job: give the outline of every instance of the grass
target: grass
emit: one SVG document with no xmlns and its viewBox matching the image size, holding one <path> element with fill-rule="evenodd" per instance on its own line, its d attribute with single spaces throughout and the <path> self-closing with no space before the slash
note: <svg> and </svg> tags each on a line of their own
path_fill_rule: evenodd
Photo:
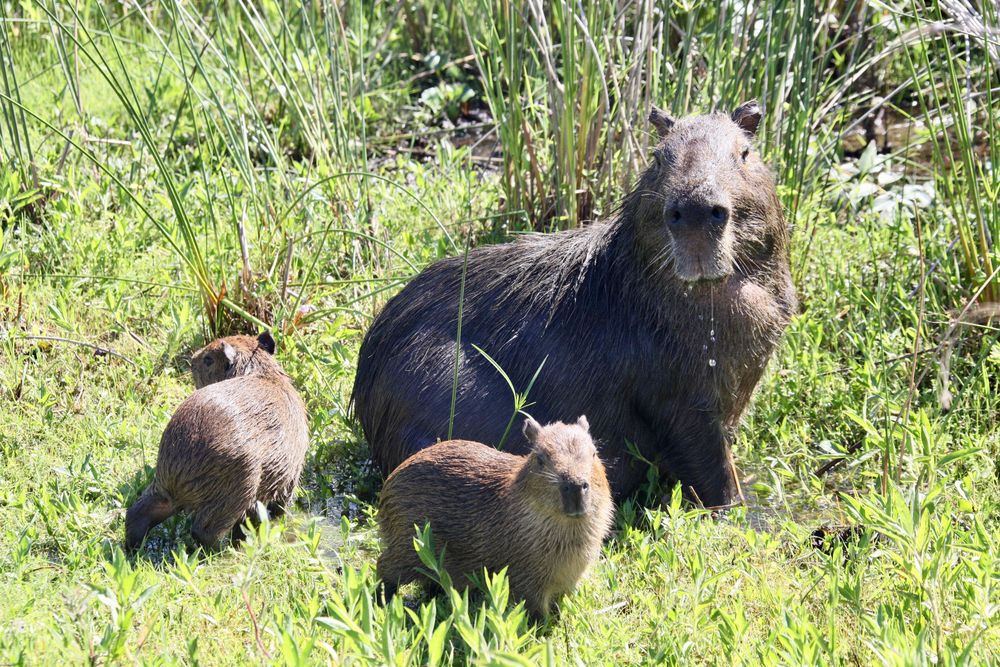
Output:
<svg viewBox="0 0 1000 667">
<path fill-rule="evenodd" d="M 640 3 L 424 2 L 401 3 L 143 3 L 104 9 L 103 3 L 8 2 L 0 16 L 0 538 L 0 664 L 470 663 L 497 664 L 983 664 L 1000 655 L 1000 338 L 985 314 L 1000 297 L 998 136 L 996 14 L 990 3 L 873 3 Z M 619 507 L 615 530 L 593 570 L 555 618 L 537 627 L 509 600 L 504 576 L 489 577 L 478 592 L 408 593 L 385 608 L 375 603 L 373 512 L 381 483 L 347 407 L 358 345 L 371 317 L 406 279 L 435 259 L 527 230 L 569 227 L 609 213 L 647 157 L 646 108 L 654 102 L 677 113 L 731 107 L 754 96 L 767 110 L 759 147 L 776 171 L 793 235 L 793 269 L 802 304 L 741 428 L 736 455 L 751 502 L 716 520 L 655 484 Z M 281 360 L 307 399 L 313 444 L 296 507 L 286 520 L 264 524 L 242 548 L 208 555 L 194 549 L 183 517 L 158 527 L 145 554 L 130 560 L 121 553 L 124 511 L 150 478 L 160 432 L 189 391 L 189 352 L 212 336 L 263 325 L 275 329 Z M 844 541 L 813 531 L 840 524 L 862 527 Z M 512 387 L 512 407 L 530 400 L 530 387 Z"/>
</svg>

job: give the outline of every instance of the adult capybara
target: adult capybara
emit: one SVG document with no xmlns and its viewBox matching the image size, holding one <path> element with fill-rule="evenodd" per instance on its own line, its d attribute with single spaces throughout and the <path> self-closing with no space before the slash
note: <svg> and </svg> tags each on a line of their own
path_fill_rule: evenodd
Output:
<svg viewBox="0 0 1000 667">
<path fill-rule="evenodd" d="M 527 609 L 538 617 L 547 613 L 555 600 L 572 590 L 589 565 L 595 560 L 612 523 L 614 509 L 606 474 L 588 430 L 587 418 L 581 417 L 573 424 L 554 423 L 543 427 L 529 417 L 522 432 L 531 449 L 527 456 L 516 456 L 476 442 L 450 441 L 436 444 L 411 456 L 390 475 L 383 488 L 378 517 L 383 546 L 376 569 L 390 597 L 400 584 L 421 579 L 422 564 L 413 546 L 414 527 L 429 524 L 438 554 L 443 549 L 443 565 L 456 585 L 464 584 L 468 576 L 507 568 L 512 596 L 525 600 Z"/>
<path fill-rule="evenodd" d="M 194 354 L 191 367 L 197 390 L 179 406 L 162 435 L 154 480 L 126 513 L 126 549 L 137 549 L 150 529 L 178 511 L 193 513 L 192 535 L 201 545 L 211 549 L 248 517 L 257 521 L 256 504 L 261 501 L 272 515 L 282 514 L 298 481 L 308 445 L 308 428 L 305 406 L 288 377 L 273 356 L 276 343 L 267 331 L 257 337 L 235 336 L 218 339 Z"/>
<path fill-rule="evenodd" d="M 452 437 L 499 444 L 512 410 L 512 396 L 505 380 L 473 344 L 495 359 L 521 392 L 545 362 L 528 398 L 539 406 L 536 417 L 548 422 L 587 413 L 594 437 L 603 442 L 612 487 L 618 496 L 633 492 L 646 477 L 646 465 L 630 454 L 627 443 L 671 478 L 680 480 L 688 496 L 709 506 L 724 506 L 739 496 L 729 447 L 752 393 L 797 303 L 788 266 L 788 233 L 771 173 L 751 145 L 762 114 L 756 102 L 747 102 L 728 115 L 718 113 L 674 120 L 655 107 L 649 118 L 661 137 L 648 167 L 613 219 L 560 233 L 527 235 L 511 243 L 480 248 L 469 253 L 464 289 L 457 396 Z M 389 301 L 371 327 L 361 347 L 353 395 L 354 407 L 377 463 L 386 474 L 414 452 L 448 436 L 463 260 L 459 256 L 430 265 Z M 505 446 L 516 452 L 527 451 L 528 441 L 517 437 Z"/>
</svg>

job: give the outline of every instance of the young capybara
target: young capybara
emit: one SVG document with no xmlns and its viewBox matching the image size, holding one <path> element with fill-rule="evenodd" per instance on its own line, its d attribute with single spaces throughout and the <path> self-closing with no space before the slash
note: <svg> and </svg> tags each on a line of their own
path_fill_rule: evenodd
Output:
<svg viewBox="0 0 1000 667">
<path fill-rule="evenodd" d="M 257 521 L 256 502 L 262 502 L 272 516 L 282 514 L 297 484 L 308 445 L 308 428 L 305 407 L 290 379 L 273 357 L 275 342 L 267 331 L 257 336 L 232 336 L 218 339 L 195 353 L 191 364 L 196 391 L 179 406 L 162 435 L 154 480 L 126 513 L 126 549 L 133 550 L 139 546 L 150 529 L 178 511 L 193 513 L 192 536 L 205 548 L 215 548 L 226 534 L 235 531 L 248 516 Z"/>
<path fill-rule="evenodd" d="M 526 235 L 513 242 L 470 251 L 464 283 L 459 374 L 452 437 L 490 443 L 499 443 L 512 408 L 508 383 L 474 345 L 497 361 L 520 391 L 545 362 L 530 392 L 542 422 L 588 414 L 595 439 L 602 441 L 612 487 L 618 496 L 633 492 L 646 478 L 646 466 L 628 451 L 627 442 L 668 477 L 680 481 L 688 497 L 707 506 L 725 506 L 739 497 L 730 447 L 742 413 L 797 304 L 788 263 L 788 232 L 770 171 L 751 145 L 762 116 L 757 103 L 747 102 L 731 113 L 673 119 L 655 108 L 649 117 L 661 138 L 644 173 L 613 219 L 558 233 Z M 387 474 L 410 454 L 447 436 L 456 358 L 456 332 L 464 259 L 457 257 L 433 263 L 390 300 L 370 328 L 361 347 L 353 395 L 354 408 L 377 462 Z M 506 448 L 526 452 L 530 443 L 515 437 Z"/>
<path fill-rule="evenodd" d="M 574 424 L 553 423 L 543 427 L 529 417 L 522 432 L 532 448 L 527 456 L 516 456 L 476 442 L 446 441 L 422 450 L 410 457 L 389 476 L 382 491 L 378 519 L 384 548 L 377 562 L 377 572 L 389 598 L 399 585 L 421 579 L 421 563 L 413 545 L 414 527 L 430 524 L 435 548 L 444 551 L 443 565 L 456 586 L 466 582 L 466 576 L 507 569 L 512 597 L 525 600 L 527 609 L 538 617 L 546 614 L 555 600 L 572 590 L 589 565 L 598 557 L 603 539 L 611 528 L 614 510 L 605 470 L 589 433 L 587 419 L 581 416 Z"/>
</svg>

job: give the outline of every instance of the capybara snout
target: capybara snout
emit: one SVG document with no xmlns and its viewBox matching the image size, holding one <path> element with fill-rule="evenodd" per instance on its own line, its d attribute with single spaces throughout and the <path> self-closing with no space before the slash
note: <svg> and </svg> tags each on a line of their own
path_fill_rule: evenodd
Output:
<svg viewBox="0 0 1000 667">
<path fill-rule="evenodd" d="M 583 514 L 586 510 L 587 504 L 589 500 L 589 482 L 585 481 L 564 481 L 560 487 L 563 510 L 567 516 L 578 516 Z"/>
<path fill-rule="evenodd" d="M 305 406 L 288 377 L 274 358 L 274 339 L 266 332 L 256 336 L 232 336 L 216 340 L 195 353 L 191 366 L 197 390 L 178 407 L 162 435 L 153 481 L 126 513 L 126 548 L 137 549 L 150 529 L 180 510 L 192 513 L 192 537 L 206 548 L 215 547 L 229 532 L 238 537 L 238 529 L 245 519 L 258 520 L 256 505 L 261 502 L 273 516 L 283 512 L 300 477 L 308 444 L 308 430 Z"/>
</svg>

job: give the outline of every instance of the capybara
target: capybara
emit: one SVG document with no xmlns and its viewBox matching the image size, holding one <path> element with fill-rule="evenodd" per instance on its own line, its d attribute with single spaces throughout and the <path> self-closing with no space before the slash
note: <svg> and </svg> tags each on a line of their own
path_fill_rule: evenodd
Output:
<svg viewBox="0 0 1000 667">
<path fill-rule="evenodd" d="M 536 417 L 543 421 L 566 420 L 585 413 L 602 448 L 615 495 L 631 494 L 646 478 L 648 460 L 668 479 L 680 480 L 689 499 L 714 507 L 728 505 L 739 497 L 730 447 L 740 419 L 769 358 L 797 305 L 788 262 L 788 233 L 771 172 L 752 147 L 762 110 L 751 101 L 732 112 L 673 119 L 655 107 L 649 119 L 662 137 L 644 174 L 611 220 L 557 233 L 524 235 L 513 242 L 470 251 L 464 282 L 460 360 L 452 437 L 498 445 L 513 409 L 508 383 L 473 345 L 478 346 L 500 365 L 520 392 L 541 368 L 528 398 L 539 406 Z M 440 260 L 424 270 L 386 304 L 362 341 L 352 402 L 375 460 L 386 474 L 414 452 L 449 436 L 463 257 Z M 529 449 L 527 440 L 516 436 L 504 448 L 521 453 Z"/>
<path fill-rule="evenodd" d="M 588 430 L 587 418 L 581 417 L 573 424 L 554 423 L 543 427 L 529 417 L 524 424 L 523 435 L 531 447 L 529 455 L 517 456 L 477 442 L 449 441 L 433 445 L 411 456 L 388 477 L 382 491 L 378 517 L 383 546 L 376 569 L 389 598 L 400 584 L 421 579 L 421 563 L 413 545 L 414 527 L 430 524 L 433 543 L 439 554 L 443 550 L 443 565 L 456 586 L 468 583 L 466 576 L 507 569 L 512 597 L 525 600 L 527 609 L 538 617 L 547 613 L 555 600 L 572 590 L 589 565 L 598 557 L 603 539 L 611 528 L 614 510 L 606 474 Z"/>
<path fill-rule="evenodd" d="M 193 513 L 192 536 L 205 548 L 215 548 L 228 532 L 239 538 L 239 526 L 247 517 L 257 521 L 256 502 L 263 502 L 271 516 L 283 513 L 300 476 L 308 444 L 308 428 L 305 407 L 288 376 L 273 357 L 276 342 L 266 331 L 258 336 L 232 336 L 218 339 L 195 353 L 191 365 L 197 390 L 179 406 L 162 435 L 154 480 L 126 513 L 126 549 L 133 550 L 139 546 L 150 529 L 178 511 Z"/>
</svg>

